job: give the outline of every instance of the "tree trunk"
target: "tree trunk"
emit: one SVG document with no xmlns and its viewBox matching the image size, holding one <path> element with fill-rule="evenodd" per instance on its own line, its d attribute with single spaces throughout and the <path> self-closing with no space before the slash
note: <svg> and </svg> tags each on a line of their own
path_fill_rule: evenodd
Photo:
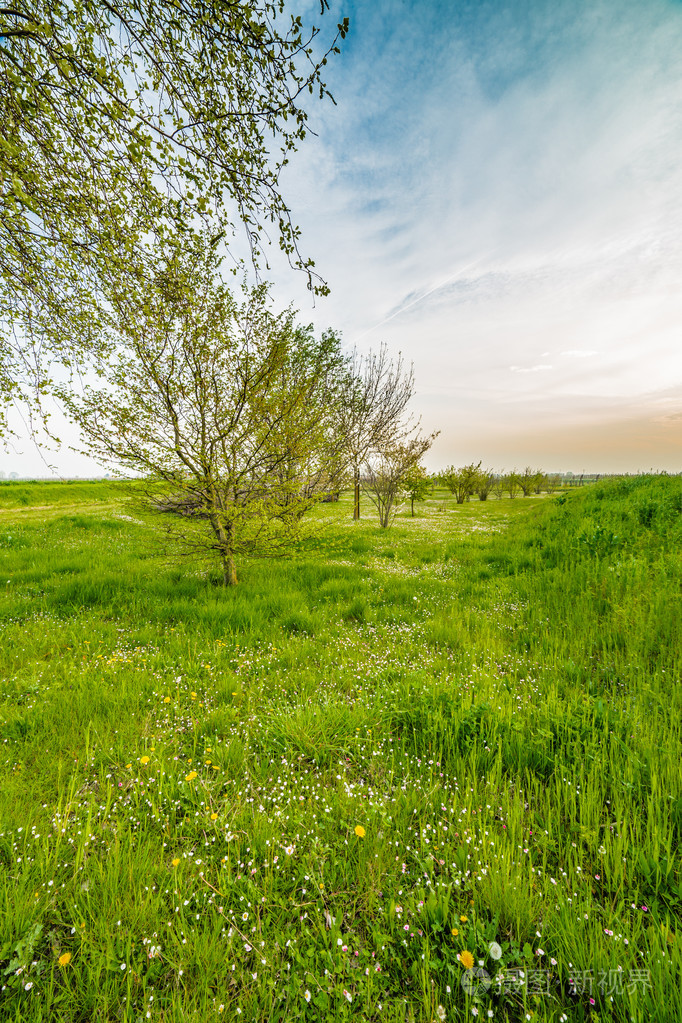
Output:
<svg viewBox="0 0 682 1023">
<path fill-rule="evenodd" d="M 233 547 L 233 528 L 231 523 L 225 524 L 214 508 L 210 513 L 210 522 L 218 541 L 217 549 L 223 566 L 224 586 L 232 586 L 238 584 Z"/>
<path fill-rule="evenodd" d="M 411 497 L 411 516 L 414 517 L 414 497 Z"/>
<path fill-rule="evenodd" d="M 234 559 L 231 554 L 223 553 L 222 558 L 224 578 L 224 586 L 230 586 L 237 585 L 238 581 L 236 571 L 236 567 Z"/>
<path fill-rule="evenodd" d="M 359 466 L 356 466 L 354 473 L 354 505 L 353 520 L 360 520 L 360 475 Z"/>
</svg>

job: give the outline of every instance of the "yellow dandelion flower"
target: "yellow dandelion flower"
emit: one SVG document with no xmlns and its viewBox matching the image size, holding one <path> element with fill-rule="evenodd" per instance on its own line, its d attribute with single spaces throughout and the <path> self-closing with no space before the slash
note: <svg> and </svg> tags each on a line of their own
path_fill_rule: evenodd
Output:
<svg viewBox="0 0 682 1023">
<path fill-rule="evenodd" d="M 165 703 L 169 703 L 171 702 L 171 698 L 168 696 L 166 696 L 163 701 Z"/>
<path fill-rule="evenodd" d="M 197 695 L 196 692 L 191 692 L 191 694 L 190 694 L 192 699 L 196 699 Z"/>
<path fill-rule="evenodd" d="M 177 858 L 177 857 L 172 860 L 172 865 L 173 867 L 177 867 L 180 863 L 180 858 Z"/>
<path fill-rule="evenodd" d="M 195 771 L 193 770 L 189 772 L 187 776 L 185 776 L 185 780 L 190 782 L 194 780 L 198 775 L 199 774 Z"/>
<path fill-rule="evenodd" d="M 213 813 L 210 815 L 210 819 L 214 821 L 218 819 L 218 813 Z"/>
<path fill-rule="evenodd" d="M 63 967 L 69 964 L 72 958 L 72 953 L 66 952 L 59 957 L 58 962 L 61 967 Z"/>
<path fill-rule="evenodd" d="M 459 934 L 459 930 L 457 928 L 453 928 L 451 931 L 451 935 L 456 938 Z"/>
<path fill-rule="evenodd" d="M 325 886 L 323 883 L 320 883 L 319 886 L 319 888 L 321 891 L 324 890 Z"/>
<path fill-rule="evenodd" d="M 467 950 L 465 950 L 460 953 L 458 957 L 460 962 L 465 969 L 471 969 L 474 965 L 474 956 Z"/>
<path fill-rule="evenodd" d="M 145 765 L 150 762 L 150 757 L 145 755 L 140 758 L 140 763 L 144 765 Z"/>
<path fill-rule="evenodd" d="M 464 923 L 468 922 L 468 917 L 465 915 L 460 915 L 460 921 Z"/>
<path fill-rule="evenodd" d="M 129 763 L 125 765 L 126 769 L 130 769 L 132 768 L 132 764 L 130 763 Z"/>
<path fill-rule="evenodd" d="M 360 838 L 364 838 L 366 834 L 366 831 L 364 827 L 360 825 L 357 825 L 354 830 L 355 835 Z"/>
</svg>

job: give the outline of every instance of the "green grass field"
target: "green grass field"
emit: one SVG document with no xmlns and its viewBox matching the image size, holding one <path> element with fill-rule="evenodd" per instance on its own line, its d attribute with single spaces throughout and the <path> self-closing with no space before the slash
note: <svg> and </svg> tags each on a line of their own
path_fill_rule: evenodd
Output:
<svg viewBox="0 0 682 1023">
<path fill-rule="evenodd" d="M 160 546 L 152 523 L 115 483 L 0 485 L 0 762 L 0 1021 L 380 1021 L 681 1020 L 682 657 L 682 480 L 642 476 L 548 497 L 455 504 L 441 493 L 381 531 L 367 506 L 361 524 L 351 522 L 349 499 L 316 511 L 325 532 L 287 561 L 243 561 L 237 589 L 220 588 L 218 567 L 178 559 Z"/>
</svg>

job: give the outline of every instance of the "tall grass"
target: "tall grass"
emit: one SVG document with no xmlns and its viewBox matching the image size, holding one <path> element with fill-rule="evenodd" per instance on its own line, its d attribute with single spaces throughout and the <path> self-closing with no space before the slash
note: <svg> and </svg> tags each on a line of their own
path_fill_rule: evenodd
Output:
<svg viewBox="0 0 682 1023">
<path fill-rule="evenodd" d="M 680 547 L 682 489 L 678 479 L 644 477 L 594 486 L 564 496 L 454 505 L 440 494 L 386 533 L 370 520 L 352 524 L 348 499 L 317 510 L 328 531 L 285 562 L 245 562 L 237 589 L 223 590 L 209 565 L 173 562 L 157 545 L 152 525 L 111 489 L 103 505 L 86 493 L 77 507 L 5 512 L 0 527 L 2 782 L 0 800 L 0 1020 L 426 1020 L 674 1020 L 682 1018 L 680 937 L 681 726 Z M 28 498 L 35 505 L 47 503 L 39 486 Z"/>
</svg>

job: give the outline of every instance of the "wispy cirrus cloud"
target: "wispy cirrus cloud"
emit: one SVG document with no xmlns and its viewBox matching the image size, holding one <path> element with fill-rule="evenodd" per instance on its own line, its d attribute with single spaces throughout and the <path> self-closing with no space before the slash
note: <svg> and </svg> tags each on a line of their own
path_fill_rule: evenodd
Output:
<svg viewBox="0 0 682 1023">
<path fill-rule="evenodd" d="M 457 441 L 474 416 L 488 435 L 496 429 L 508 436 L 509 424 L 500 410 L 525 404 L 528 423 L 551 395 L 551 415 L 581 422 L 580 399 L 588 399 L 614 418 L 636 400 L 650 407 L 654 395 L 682 376 L 678 326 L 681 319 L 682 223 L 682 8 L 665 0 L 550 4 L 462 3 L 444 17 L 442 5 L 381 2 L 349 9 L 357 24 L 349 47 L 330 77 L 339 106 L 320 119 L 320 139 L 291 179 L 310 200 L 311 216 L 304 231 L 333 287 L 332 297 L 317 307 L 316 320 L 341 326 L 348 341 L 366 347 L 384 339 L 415 362 L 423 419 L 443 430 L 434 454 L 445 461 L 477 454 Z"/>
</svg>

